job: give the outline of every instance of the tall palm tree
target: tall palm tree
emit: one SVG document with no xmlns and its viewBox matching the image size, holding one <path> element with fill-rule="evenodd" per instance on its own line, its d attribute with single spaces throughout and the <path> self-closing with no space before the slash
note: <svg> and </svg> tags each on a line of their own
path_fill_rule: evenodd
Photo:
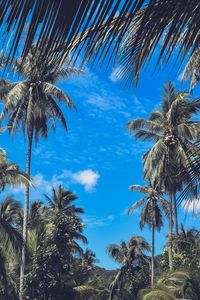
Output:
<svg viewBox="0 0 200 300">
<path fill-rule="evenodd" d="M 59 210 L 57 211 L 61 211 L 67 214 L 75 214 L 84 213 L 84 211 L 82 208 L 76 207 L 73 203 L 77 198 L 78 197 L 69 190 L 66 190 L 63 186 L 59 185 L 58 189 L 56 191 L 53 187 L 52 190 L 52 195 L 50 198 L 48 195 L 44 195 L 47 200 L 50 207 Z"/>
<path fill-rule="evenodd" d="M 141 212 L 140 219 L 140 226 L 142 230 L 147 223 L 151 229 L 152 233 L 152 242 L 151 255 L 152 253 L 151 262 L 151 288 L 155 287 L 154 286 L 154 264 L 155 242 L 155 229 L 160 230 L 163 225 L 163 220 L 162 215 L 163 211 L 168 218 L 169 213 L 168 206 L 168 202 L 164 199 L 162 198 L 161 194 L 156 191 L 151 185 L 146 186 L 134 185 L 129 186 L 129 190 L 133 191 L 137 191 L 145 195 L 144 197 L 136 202 L 129 208 L 128 213 L 129 214 L 130 214 L 140 207 L 143 207 Z"/>
<path fill-rule="evenodd" d="M 7 117 L 9 130 L 13 135 L 20 127 L 28 140 L 28 147 L 26 163 L 26 174 L 30 177 L 31 158 L 33 139 L 37 142 L 40 136 L 41 137 L 47 138 L 49 129 L 56 129 L 56 119 L 60 121 L 65 131 L 67 128 L 66 120 L 62 111 L 57 102 L 65 103 L 70 109 L 74 108 L 74 104 L 70 97 L 55 85 L 58 80 L 62 78 L 68 79 L 70 76 L 83 73 L 81 70 L 60 65 L 60 61 L 51 59 L 43 61 L 40 57 L 40 51 L 33 47 L 24 60 L 16 60 L 14 63 L 14 71 L 24 79 L 19 82 L 11 83 L 4 80 L 0 90 L 1 97 L 3 98 L 4 106 L 1 115 L 1 121 Z M 26 184 L 24 209 L 23 230 L 23 236 L 25 243 L 27 239 L 27 228 L 29 204 L 29 185 Z M 23 247 L 22 252 L 21 279 L 20 290 L 22 294 L 23 279 L 25 268 L 25 247 Z"/>
<path fill-rule="evenodd" d="M 121 287 L 124 275 L 125 275 L 128 270 L 135 270 L 144 263 L 149 263 L 146 255 L 145 254 L 146 250 L 148 253 L 151 249 L 151 248 L 144 238 L 139 236 L 135 236 L 131 237 L 128 243 L 127 243 L 123 241 L 118 245 L 117 244 L 113 244 L 109 245 L 107 250 L 110 257 L 120 264 L 121 268 L 117 274 L 110 287 L 110 295 L 109 300 L 112 300 L 114 296 L 115 290 L 118 284 Z"/>
<path fill-rule="evenodd" d="M 170 268 L 172 268 L 172 235 L 173 205 L 172 201 L 174 198 L 174 212 L 176 235 L 178 235 L 178 221 L 176 199 L 176 192 L 182 190 L 185 183 L 192 181 L 187 171 L 189 162 L 192 161 L 193 154 L 198 148 L 194 143 L 198 137 L 200 128 L 198 121 L 191 120 L 200 107 L 200 103 L 199 99 L 196 99 L 189 101 L 187 93 L 179 92 L 181 91 L 176 92 L 173 83 L 169 82 L 163 87 L 162 105 L 161 110 L 156 110 L 152 112 L 149 119 L 140 119 L 134 120 L 128 123 L 129 130 L 134 133 L 135 138 L 153 141 L 154 143 L 153 147 L 144 156 L 144 176 L 145 180 L 149 180 L 161 190 L 167 192 L 169 196 L 169 241 L 170 239 L 169 256 Z M 187 176 L 181 176 L 184 170 Z"/>
</svg>

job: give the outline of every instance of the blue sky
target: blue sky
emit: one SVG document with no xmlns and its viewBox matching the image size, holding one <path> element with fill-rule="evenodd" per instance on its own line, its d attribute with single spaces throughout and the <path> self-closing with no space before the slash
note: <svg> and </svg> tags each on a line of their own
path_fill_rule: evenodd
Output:
<svg viewBox="0 0 200 300">
<path fill-rule="evenodd" d="M 68 123 L 68 134 L 58 125 L 56 133 L 50 132 L 48 140 L 40 140 L 38 145 L 33 150 L 31 173 L 34 179 L 36 189 L 31 190 L 31 200 L 44 199 L 43 193 L 51 194 L 51 186 L 57 187 L 60 183 L 78 195 L 77 205 L 85 209 L 83 220 L 86 226 L 85 233 L 89 241 L 88 247 L 92 249 L 100 260 L 99 265 L 109 269 L 115 268 L 116 264 L 107 256 L 106 247 L 111 243 L 117 243 L 123 240 L 127 240 L 132 235 L 143 235 L 150 243 L 151 237 L 148 228 L 141 232 L 138 226 L 139 212 L 129 217 L 126 213 L 127 209 L 140 195 L 128 191 L 128 186 L 132 184 L 143 184 L 142 167 L 142 155 L 149 149 L 150 144 L 146 142 L 135 141 L 127 131 L 126 126 L 127 122 L 133 119 L 143 117 L 147 118 L 150 111 L 159 106 L 163 83 L 171 79 L 178 89 L 182 85 L 175 71 L 168 67 L 154 73 L 151 65 L 140 77 L 139 85 L 136 89 L 125 86 L 114 77 L 115 71 L 110 68 L 106 73 L 99 69 L 86 68 L 86 74 L 58 84 L 75 102 L 78 113 L 70 111 L 63 106 Z M 24 170 L 25 166 L 26 144 L 21 133 L 12 138 L 6 132 L 1 135 L 1 146 L 6 150 L 11 161 L 16 161 Z M 179 211 L 180 217 L 187 226 L 199 226 L 199 220 L 190 214 L 185 219 L 185 213 Z M 167 231 L 167 225 L 157 235 L 157 254 L 162 251 Z M 23 188 L 9 190 L 16 199 L 23 201 Z"/>
</svg>

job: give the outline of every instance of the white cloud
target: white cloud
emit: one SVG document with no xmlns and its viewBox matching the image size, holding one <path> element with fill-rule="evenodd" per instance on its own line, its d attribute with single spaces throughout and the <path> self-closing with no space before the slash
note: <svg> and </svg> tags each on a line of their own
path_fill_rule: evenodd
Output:
<svg viewBox="0 0 200 300">
<path fill-rule="evenodd" d="M 76 173 L 72 173 L 72 174 L 71 178 L 76 182 L 84 186 L 85 190 L 90 192 L 94 190 L 94 188 L 97 184 L 100 177 L 99 173 L 94 171 L 90 169 L 88 169 L 86 170 L 80 171 Z"/>
<path fill-rule="evenodd" d="M 200 200 L 196 199 L 192 200 L 194 201 L 183 201 L 182 203 L 182 207 L 185 211 L 190 212 L 199 212 L 200 210 Z"/>
<path fill-rule="evenodd" d="M 46 180 L 43 175 L 39 173 L 37 174 L 33 177 L 36 188 L 41 190 L 41 189 L 45 191 L 46 192 L 51 191 L 52 187 L 56 187 L 59 185 L 65 185 L 66 187 L 66 180 L 70 181 L 71 184 L 75 183 L 80 184 L 84 187 L 86 191 L 90 192 L 94 191 L 94 189 L 97 184 L 100 177 L 99 173 L 94 171 L 91 169 L 86 169 L 77 172 L 73 172 L 70 170 L 63 170 L 61 174 L 59 175 L 54 175 L 50 180 Z"/>
<path fill-rule="evenodd" d="M 33 189 L 32 187 L 30 191 L 31 195 L 31 198 L 34 198 L 41 197 L 41 195 L 52 192 L 51 191 L 53 186 L 54 187 L 56 188 L 60 185 L 64 185 L 67 189 L 69 186 L 69 184 L 79 184 L 83 186 L 87 192 L 92 192 L 94 191 L 100 177 L 99 173 L 94 171 L 91 169 L 87 169 L 76 172 L 73 172 L 69 170 L 63 170 L 61 174 L 57 175 L 53 175 L 50 179 L 46 179 L 44 175 L 38 172 L 37 174 L 32 177 L 33 183 Z M 10 193 L 19 194 L 23 194 L 24 192 L 24 186 L 20 185 L 21 186 L 10 188 L 9 191 Z"/>
</svg>

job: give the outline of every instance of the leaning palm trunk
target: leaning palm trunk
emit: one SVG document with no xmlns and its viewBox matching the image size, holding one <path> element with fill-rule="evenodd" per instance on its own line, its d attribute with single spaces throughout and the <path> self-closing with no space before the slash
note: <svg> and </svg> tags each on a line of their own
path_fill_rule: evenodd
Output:
<svg viewBox="0 0 200 300">
<path fill-rule="evenodd" d="M 121 281 L 124 274 L 124 269 L 122 268 L 117 274 L 110 286 L 110 292 L 109 299 L 107 300 L 113 300 L 114 298 L 115 289 L 118 284 L 120 285 L 119 289 L 120 287 L 120 291 L 121 289 Z"/>
<path fill-rule="evenodd" d="M 29 206 L 29 184 L 27 184 L 25 190 L 25 200 L 24 207 L 23 226 L 23 238 L 24 242 L 22 248 L 21 266 L 20 273 L 20 286 L 19 288 L 20 300 L 23 300 L 24 298 L 24 292 L 23 294 L 24 284 L 25 267 L 26 261 L 26 251 L 27 231 L 28 216 Z M 28 138 L 28 148 L 26 166 L 26 172 L 29 177 L 30 177 L 30 171 L 31 159 L 32 147 L 33 131 L 33 127 L 30 131 Z"/>
<path fill-rule="evenodd" d="M 170 192 L 169 197 L 169 235 L 168 233 L 169 239 L 169 246 L 168 250 L 169 254 L 169 269 L 171 270 L 173 269 L 173 265 L 172 250 L 173 246 L 172 248 L 172 233 L 173 235 L 172 228 L 173 219 L 172 204 L 172 195 Z"/>
<path fill-rule="evenodd" d="M 174 200 L 174 216 L 175 228 L 175 232 L 177 238 L 178 236 L 178 219 L 177 208 L 176 193 L 174 193 L 174 198 L 173 196 Z"/>
</svg>

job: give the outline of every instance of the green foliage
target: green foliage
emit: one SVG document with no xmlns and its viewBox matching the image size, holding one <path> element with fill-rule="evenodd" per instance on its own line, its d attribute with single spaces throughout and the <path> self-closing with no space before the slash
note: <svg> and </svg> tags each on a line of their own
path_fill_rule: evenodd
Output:
<svg viewBox="0 0 200 300">
<path fill-rule="evenodd" d="M 66 217 L 65 215 L 56 213 L 54 217 L 51 218 L 51 224 L 48 226 L 46 234 L 37 249 L 33 256 L 33 262 L 29 272 L 26 278 L 26 295 L 31 299 L 56 299 L 63 299 L 63 297 L 72 297 L 73 293 L 72 284 L 71 267 L 72 253 L 75 251 L 81 252 L 80 246 L 74 242 L 73 238 L 83 230 L 79 222 L 76 218 L 70 216 Z"/>
<path fill-rule="evenodd" d="M 197 230 L 193 228 L 186 230 L 184 228 L 182 224 L 181 227 L 178 237 L 174 236 L 173 239 L 173 259 L 174 269 L 177 270 L 183 269 L 186 270 L 200 270 L 200 232 Z M 166 248 L 163 253 L 161 261 L 161 265 L 164 271 L 168 271 L 168 251 Z"/>
</svg>

